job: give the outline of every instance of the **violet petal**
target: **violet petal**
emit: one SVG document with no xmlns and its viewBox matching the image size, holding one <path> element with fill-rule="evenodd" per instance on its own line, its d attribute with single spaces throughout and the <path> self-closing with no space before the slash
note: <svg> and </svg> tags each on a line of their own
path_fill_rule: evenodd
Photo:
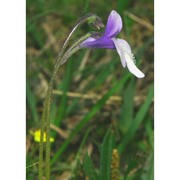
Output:
<svg viewBox="0 0 180 180">
<path fill-rule="evenodd" d="M 122 20 L 120 15 L 114 10 L 112 10 L 108 18 L 108 23 L 107 21 L 106 29 L 104 35 L 108 37 L 113 37 L 117 36 L 120 31 L 121 31 L 122 27 Z"/>
<path fill-rule="evenodd" d="M 81 45 L 82 47 L 95 48 L 100 48 L 111 49 L 115 49 L 115 47 L 114 43 L 111 38 L 103 36 L 103 37 L 96 39 L 91 37 L 85 40 Z"/>
</svg>

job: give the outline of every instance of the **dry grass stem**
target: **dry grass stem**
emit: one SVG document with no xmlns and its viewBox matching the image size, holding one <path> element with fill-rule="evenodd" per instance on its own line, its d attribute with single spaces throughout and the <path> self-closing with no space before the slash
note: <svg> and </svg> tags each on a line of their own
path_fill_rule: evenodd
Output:
<svg viewBox="0 0 180 180">
<path fill-rule="evenodd" d="M 154 26 L 148 22 L 142 19 L 131 13 L 127 11 L 125 13 L 126 17 L 127 16 L 138 23 L 147 28 L 153 32 L 154 30 Z"/>
<path fill-rule="evenodd" d="M 97 99 L 95 100 L 101 99 L 103 95 L 93 94 L 95 93 L 91 94 L 83 94 L 75 92 L 68 92 L 67 91 L 66 96 L 74 98 L 90 99 L 90 100 L 94 99 L 92 100 Z M 116 101 L 121 103 L 122 101 L 123 100 L 121 96 L 111 96 L 108 101 L 109 103 L 113 101 Z M 134 99 L 134 101 L 139 103 L 140 102 L 144 101 L 146 97 L 144 96 L 135 96 Z M 63 95 L 64 93 L 63 91 L 55 90 L 53 90 L 53 94 L 58 95 Z"/>
<path fill-rule="evenodd" d="M 60 128 L 52 124 L 50 124 L 50 128 L 57 132 L 62 138 L 67 139 L 69 135 L 68 133 L 64 131 Z"/>
</svg>

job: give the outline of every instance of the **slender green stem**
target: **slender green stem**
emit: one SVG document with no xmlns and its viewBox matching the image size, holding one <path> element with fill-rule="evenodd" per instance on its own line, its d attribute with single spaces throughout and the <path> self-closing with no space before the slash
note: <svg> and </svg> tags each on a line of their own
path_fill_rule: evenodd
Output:
<svg viewBox="0 0 180 180">
<path fill-rule="evenodd" d="M 49 90 L 49 86 L 48 88 L 48 92 L 47 90 L 46 96 L 43 107 L 42 119 L 41 120 L 40 135 L 39 151 L 39 180 L 42 180 L 43 172 L 43 158 L 44 160 L 43 156 L 44 142 L 44 135 L 46 124 L 47 110 L 49 95 L 48 97 Z"/>
<path fill-rule="evenodd" d="M 39 151 L 39 175 L 38 173 L 39 177 L 39 180 L 42 180 L 43 170 L 42 172 L 43 166 L 43 137 L 45 125 L 45 110 L 44 108 L 42 115 L 41 123 L 40 127 L 41 125 L 40 132 L 40 136 Z M 45 108 L 45 105 L 44 106 Z"/>
<path fill-rule="evenodd" d="M 63 63 L 78 50 L 82 47 L 78 46 L 85 40 L 92 35 L 92 31 L 91 33 L 88 33 L 80 38 L 70 47 L 61 59 L 58 60 L 60 61 L 57 61 L 51 78 L 46 95 L 43 109 L 43 113 L 41 123 L 41 132 L 40 139 L 39 164 L 39 180 L 42 180 L 43 171 L 43 165 L 42 167 L 43 161 L 43 137 L 45 129 L 46 131 L 46 169 L 45 167 L 46 173 L 46 180 L 50 180 L 50 111 L 51 101 L 53 86 L 58 71 L 60 66 L 63 65 L 60 63 L 64 62 Z"/>
<path fill-rule="evenodd" d="M 46 128 L 46 165 L 47 169 L 46 176 L 47 177 L 46 180 L 48 180 L 49 177 L 50 179 L 50 170 L 49 166 L 50 152 L 50 127 L 50 108 L 51 100 L 53 85 L 54 79 L 55 81 L 56 74 L 59 68 L 62 64 L 60 63 L 64 62 L 63 63 L 74 53 L 81 48 L 75 48 L 75 46 L 73 46 L 68 50 L 72 50 L 72 52 L 68 51 L 68 52 L 64 58 L 64 60 L 62 61 L 63 58 L 62 58 L 66 47 L 69 40 L 72 35 L 79 26 L 86 22 L 88 22 L 88 24 L 97 29 L 103 28 L 104 27 L 104 23 L 103 25 L 101 18 L 96 15 L 92 13 L 91 13 L 84 16 L 80 19 L 72 30 L 69 35 L 65 41 L 61 50 L 58 55 L 55 66 L 54 72 L 50 82 L 48 88 L 44 103 L 43 108 L 43 110 L 41 122 L 40 139 L 39 148 L 39 177 L 38 175 L 39 180 L 42 180 L 43 172 L 43 160 L 44 138 L 45 126 Z"/>
<path fill-rule="evenodd" d="M 91 36 L 97 32 L 90 32 L 88 33 L 77 40 L 66 52 L 61 60 L 59 61 L 60 65 L 62 65 L 66 62 L 68 58 L 78 50 L 82 48 L 80 45 L 83 41 Z"/>
<path fill-rule="evenodd" d="M 84 36 L 83 36 L 77 41 L 68 49 L 66 53 L 64 53 L 65 50 L 67 46 L 67 44 L 71 36 L 79 26 L 86 22 L 90 25 L 96 29 L 99 29 L 104 27 L 104 25 L 101 20 L 98 16 L 92 13 L 90 13 L 81 18 L 77 23 L 65 41 L 61 50 L 59 53 L 56 61 L 54 70 L 49 84 L 44 103 L 43 107 L 43 111 L 42 115 L 41 124 L 39 150 L 39 180 L 42 180 L 43 174 L 43 162 L 44 156 L 43 158 L 44 146 L 44 137 L 45 127 L 46 129 L 46 180 L 50 180 L 50 109 L 52 93 L 54 81 L 56 77 L 56 75 L 60 66 L 66 62 L 68 58 L 78 50 L 82 47 L 78 46 L 86 39 L 91 36 L 92 33 L 89 33 Z"/>
<path fill-rule="evenodd" d="M 56 76 L 58 69 L 59 68 L 55 68 L 47 90 L 46 97 L 44 102 L 42 118 L 41 123 L 40 139 L 39 150 L 39 180 L 42 180 L 43 170 L 43 157 L 44 135 L 45 127 L 46 129 L 46 169 L 46 173 L 49 177 L 50 171 L 50 167 L 49 169 L 48 163 L 50 160 L 50 156 L 47 154 L 50 154 L 50 132 L 50 109 L 51 99 L 53 87 L 53 83 L 56 77 Z"/>
<path fill-rule="evenodd" d="M 52 77 L 50 81 L 48 90 L 47 95 L 47 107 L 46 122 L 46 180 L 50 180 L 50 111 L 51 101 L 53 86 L 55 78 L 56 80 L 56 75 L 58 71 L 58 65 L 54 70 Z"/>
<path fill-rule="evenodd" d="M 104 24 L 102 22 L 101 18 L 97 16 L 97 15 L 93 13 L 90 13 L 86 15 L 81 18 L 76 24 L 66 39 L 63 45 L 63 46 L 60 51 L 58 55 L 58 57 L 56 61 L 56 62 L 60 59 L 61 59 L 62 56 L 66 47 L 67 47 L 67 44 L 70 38 L 77 28 L 86 22 L 88 22 L 88 24 L 94 28 L 99 30 L 100 28 L 104 28 Z"/>
</svg>

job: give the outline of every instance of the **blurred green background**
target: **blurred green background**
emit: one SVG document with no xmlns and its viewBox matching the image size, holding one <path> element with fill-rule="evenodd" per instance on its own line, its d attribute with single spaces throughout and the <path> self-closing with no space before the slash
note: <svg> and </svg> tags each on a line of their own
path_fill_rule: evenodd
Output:
<svg viewBox="0 0 180 180">
<path fill-rule="evenodd" d="M 117 179 L 130 180 L 153 180 L 153 157 L 154 146 L 153 139 L 154 135 L 153 106 L 153 80 L 154 76 L 153 72 L 154 62 L 154 31 L 153 27 L 154 15 L 154 5 L 152 0 L 119 0 L 115 1 L 109 0 L 104 1 L 90 0 L 27 0 L 27 19 L 26 23 L 27 37 L 27 80 L 26 84 L 27 96 L 27 143 L 27 179 L 36 179 L 38 171 L 38 143 L 34 141 L 33 132 L 39 129 L 44 97 L 53 69 L 57 55 L 62 45 L 72 28 L 81 17 L 90 12 L 95 13 L 102 18 L 105 25 L 109 14 L 114 9 L 122 16 L 123 22 L 123 28 L 118 37 L 124 39 L 129 43 L 136 58 L 137 65 L 140 70 L 145 73 L 146 77 L 142 79 L 138 79 L 131 74 L 127 69 L 122 67 L 119 56 L 116 51 L 103 49 L 84 50 L 80 50 L 69 59 L 66 64 L 62 66 L 56 80 L 51 110 L 51 134 L 55 140 L 51 145 L 51 175 L 52 179 L 107 179 L 111 179 L 112 173 L 112 165 L 111 158 L 112 149 L 117 149 L 120 156 Z M 87 32 L 93 30 L 87 25 L 82 25 L 74 35 L 71 42 Z"/>
</svg>

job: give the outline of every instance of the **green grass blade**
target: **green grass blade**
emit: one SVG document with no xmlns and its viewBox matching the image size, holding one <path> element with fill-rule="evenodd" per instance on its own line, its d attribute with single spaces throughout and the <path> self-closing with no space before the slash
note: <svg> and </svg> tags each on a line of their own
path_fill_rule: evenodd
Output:
<svg viewBox="0 0 180 180">
<path fill-rule="evenodd" d="M 152 100 L 154 93 L 154 88 L 152 85 L 149 90 L 149 92 L 147 96 L 147 98 L 143 105 L 142 105 L 135 118 L 133 123 L 130 127 L 127 133 L 122 140 L 122 141 L 119 146 L 118 149 L 119 152 L 121 153 L 125 148 L 125 147 L 133 137 L 136 131 L 142 122 L 146 114 L 147 113 L 152 102 Z"/>
<path fill-rule="evenodd" d="M 54 155 L 51 161 L 51 165 L 55 163 L 56 161 L 66 149 L 73 138 L 85 125 L 86 124 L 94 117 L 99 110 L 103 107 L 106 102 L 110 97 L 111 96 L 117 91 L 121 89 L 125 83 L 129 78 L 131 75 L 129 74 L 125 76 L 124 76 L 119 83 L 117 83 L 109 90 L 107 94 L 106 94 L 99 100 L 97 102 L 93 107 L 80 122 L 75 128 L 72 132 L 69 137 L 64 143 L 61 147 Z"/>
<path fill-rule="evenodd" d="M 148 157 L 147 160 L 146 165 L 145 165 L 143 173 L 141 177 L 142 180 L 148 180 L 146 179 L 150 180 L 154 180 L 154 156 L 152 152 Z"/>
<path fill-rule="evenodd" d="M 76 162 L 73 167 L 72 170 L 73 177 L 75 177 L 77 172 L 78 172 L 78 169 L 80 163 L 81 165 L 80 160 L 80 156 L 82 156 L 82 149 L 87 140 L 88 137 L 90 132 L 91 132 L 91 128 L 89 128 L 86 132 L 83 138 L 77 153 L 75 159 Z"/>
<path fill-rule="evenodd" d="M 38 121 L 38 114 L 36 108 L 36 98 L 33 93 L 30 87 L 30 85 L 28 81 L 26 83 L 26 91 L 27 103 L 29 108 L 31 112 L 33 121 L 37 123 Z"/>
<path fill-rule="evenodd" d="M 152 117 L 149 117 L 147 123 L 146 121 L 145 127 L 148 139 L 148 141 L 152 149 L 154 149 L 154 133 L 153 124 Z"/>
<path fill-rule="evenodd" d="M 123 102 L 122 107 L 122 111 L 120 119 L 120 123 L 119 127 L 123 133 L 126 133 L 132 123 L 133 119 L 134 102 L 134 88 L 135 90 L 134 82 L 134 78 L 131 79 L 131 80 L 124 91 Z"/>
<path fill-rule="evenodd" d="M 94 68 L 96 69 L 90 70 L 89 69 L 89 74 L 88 76 L 93 73 L 94 74 L 96 74 L 96 81 L 93 81 L 89 82 L 89 83 L 85 88 L 86 92 L 87 91 L 93 87 L 93 89 L 97 89 L 102 87 L 102 86 L 108 78 L 109 76 L 112 72 L 112 70 L 116 61 L 110 61 L 110 62 L 104 65 L 102 64 L 101 66 Z M 86 71 L 85 73 L 87 73 Z"/>
<path fill-rule="evenodd" d="M 111 161 L 112 151 L 115 143 L 114 136 L 111 129 L 109 129 L 106 134 L 104 138 L 103 143 L 101 148 L 101 152 L 100 167 L 100 180 L 110 180 L 111 174 Z"/>
<path fill-rule="evenodd" d="M 118 3 L 118 9 L 119 13 L 121 13 L 122 14 L 124 10 L 126 10 L 129 6 L 130 8 L 130 4 L 132 0 L 119 0 Z"/>
<path fill-rule="evenodd" d="M 98 180 L 99 178 L 97 173 L 95 169 L 91 159 L 87 153 L 86 153 L 84 157 L 83 168 L 84 171 L 87 176 L 88 176 L 89 180 Z"/>
</svg>

